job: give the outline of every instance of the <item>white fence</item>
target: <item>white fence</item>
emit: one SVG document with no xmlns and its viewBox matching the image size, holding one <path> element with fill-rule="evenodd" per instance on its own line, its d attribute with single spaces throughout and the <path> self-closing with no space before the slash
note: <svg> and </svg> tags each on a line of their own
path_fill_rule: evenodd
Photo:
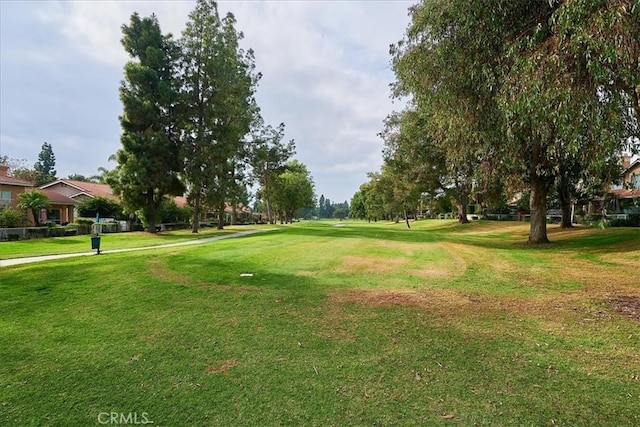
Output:
<svg viewBox="0 0 640 427">
<path fill-rule="evenodd" d="M 84 234 L 80 228 L 75 226 L 69 226 L 65 227 L 32 227 L 10 228 L 0 228 L 0 241 L 15 240 L 50 237 L 74 236 L 80 234 Z"/>
</svg>

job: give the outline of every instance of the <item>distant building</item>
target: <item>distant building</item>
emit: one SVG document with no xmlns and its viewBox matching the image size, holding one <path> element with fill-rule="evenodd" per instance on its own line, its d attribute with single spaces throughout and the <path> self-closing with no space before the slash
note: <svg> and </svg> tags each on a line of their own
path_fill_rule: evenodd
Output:
<svg viewBox="0 0 640 427">
<path fill-rule="evenodd" d="M 50 204 L 50 208 L 37 213 L 40 221 L 49 221 L 61 224 L 65 224 L 73 221 L 74 217 L 74 212 L 77 201 L 63 194 L 51 189 L 40 188 L 39 190 L 48 197 Z M 17 208 L 19 202 L 18 195 L 23 192 L 35 189 L 33 183 L 8 176 L 8 166 L 4 165 L 0 165 L 0 210 L 8 207 Z M 34 219 L 31 213 L 28 213 L 28 218 L 30 222 L 34 223 Z"/>
</svg>

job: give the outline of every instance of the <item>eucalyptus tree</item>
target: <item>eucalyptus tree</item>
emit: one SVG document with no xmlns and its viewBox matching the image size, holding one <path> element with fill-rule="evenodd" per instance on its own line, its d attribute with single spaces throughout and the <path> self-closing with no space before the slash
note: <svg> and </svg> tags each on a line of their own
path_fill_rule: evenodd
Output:
<svg viewBox="0 0 640 427">
<path fill-rule="evenodd" d="M 604 29 L 610 25 L 626 25 L 631 23 L 621 17 L 633 12 L 593 0 L 584 2 L 554 2 L 542 4 L 540 12 L 527 17 L 535 25 L 512 39 L 506 62 L 508 66 L 501 95 L 501 107 L 506 117 L 508 142 L 504 147 L 504 156 L 511 161 L 515 170 L 520 170 L 528 181 L 531 192 L 531 229 L 528 242 L 539 243 L 548 241 L 546 231 L 546 213 L 547 191 L 553 183 L 557 183 L 563 211 L 563 226 L 570 226 L 569 198 L 578 181 L 584 179 L 583 171 L 602 173 L 608 169 L 606 159 L 621 152 L 633 126 L 629 92 L 615 86 L 621 81 L 627 81 L 629 64 L 613 59 L 617 54 L 615 49 L 601 51 L 597 56 L 587 46 L 591 43 L 585 37 L 595 24 Z M 601 14 L 613 7 L 621 14 L 608 15 L 617 24 L 600 25 Z M 611 62 L 618 64 L 611 68 Z"/>
<path fill-rule="evenodd" d="M 638 75 L 638 1 L 603 2 L 599 0 L 567 1 L 482 0 L 477 2 L 458 0 L 430 0 L 412 8 L 412 22 L 403 41 L 392 48 L 396 77 L 395 96 L 410 96 L 416 109 L 429 118 L 428 132 L 436 143 L 443 148 L 450 179 L 459 188 L 458 203 L 462 203 L 470 183 L 479 181 L 478 170 L 498 171 L 529 187 L 531 218 L 529 243 L 548 242 L 546 230 L 546 206 L 548 189 L 555 182 L 566 191 L 580 179 L 577 171 L 588 170 L 623 147 L 625 136 L 632 135 L 638 124 L 629 112 L 637 111 Z"/>
<path fill-rule="evenodd" d="M 315 206 L 314 184 L 312 176 L 305 165 L 296 160 L 291 160 L 285 166 L 284 171 L 277 175 L 272 183 L 273 195 L 273 202 L 275 210 L 279 212 L 280 220 L 284 222 L 291 222 L 297 210 L 304 208 Z"/>
<path fill-rule="evenodd" d="M 468 222 L 466 209 L 478 165 L 482 162 L 492 160 L 486 156 L 486 147 L 499 141 L 500 116 L 495 101 L 498 78 L 498 69 L 506 17 L 498 17 L 495 11 L 504 3 L 486 0 L 471 2 L 459 0 L 429 0 L 411 8 L 411 22 L 403 40 L 391 47 L 393 66 L 397 80 L 394 86 L 393 97 L 410 97 L 410 108 L 424 118 L 421 130 L 444 158 L 442 184 L 453 189 L 460 223 Z"/>
<path fill-rule="evenodd" d="M 355 192 L 351 199 L 349 213 L 349 217 L 355 219 L 364 219 L 367 217 L 366 212 L 365 202 L 364 195 L 362 188 Z"/>
<path fill-rule="evenodd" d="M 129 25 L 122 25 L 123 37 L 121 43 L 132 59 L 124 66 L 124 77 L 120 89 L 120 96 L 123 106 L 123 113 L 120 119 L 122 129 L 121 140 L 122 148 L 115 154 L 118 165 L 113 175 L 107 178 L 109 183 L 119 195 L 124 206 L 130 212 L 139 211 L 144 218 L 149 232 L 155 232 L 162 202 L 166 195 L 182 195 L 184 188 L 178 176 L 182 169 L 179 153 L 179 139 L 176 116 L 177 90 L 176 65 L 175 60 L 177 54 L 176 45 L 170 35 L 163 35 L 156 16 L 142 18 L 136 12 L 131 16 Z"/>
<path fill-rule="evenodd" d="M 444 190 L 444 186 L 448 178 L 448 171 L 445 166 L 445 159 L 443 151 L 433 140 L 425 129 L 426 125 L 424 118 L 415 110 L 408 109 L 402 112 L 390 115 L 385 121 L 385 127 L 381 135 L 384 141 L 383 158 L 388 172 L 393 174 L 392 186 L 394 197 L 402 203 L 404 218 L 408 228 L 409 226 L 407 210 L 417 208 L 420 199 L 424 193 L 434 194 Z M 460 220 L 466 222 L 466 213 L 461 213 Z"/>
<path fill-rule="evenodd" d="M 260 120 L 255 128 L 249 154 L 249 161 L 251 168 L 251 179 L 260 185 L 260 194 L 263 201 L 267 214 L 268 221 L 271 225 L 275 221 L 273 213 L 272 199 L 274 198 L 274 189 L 272 184 L 276 177 L 284 171 L 287 163 L 295 153 L 295 145 L 294 141 L 284 142 L 285 125 L 282 123 L 275 128 L 270 125 L 266 125 Z M 324 202 L 324 196 L 320 199 Z"/>
<path fill-rule="evenodd" d="M 368 173 L 369 181 L 360 186 L 359 191 L 361 192 L 365 210 L 365 217 L 368 221 L 382 219 L 384 218 L 384 213 L 382 195 L 378 190 L 378 183 L 380 176 L 379 172 Z"/>
<path fill-rule="evenodd" d="M 254 97 L 255 89 L 261 75 L 255 73 L 253 52 L 240 49 L 239 42 L 244 35 L 235 29 L 236 21 L 231 12 L 221 19 L 215 0 L 198 0 L 195 8 L 191 13 L 181 39 L 182 77 L 182 99 L 183 142 L 182 156 L 185 162 L 184 175 L 189 185 L 189 195 L 194 204 L 193 232 L 197 232 L 202 199 L 219 211 L 218 228 L 224 226 L 224 208 L 231 191 L 242 186 L 238 181 L 244 178 L 239 171 L 247 160 L 248 152 L 245 138 L 257 116 L 257 108 Z"/>
</svg>

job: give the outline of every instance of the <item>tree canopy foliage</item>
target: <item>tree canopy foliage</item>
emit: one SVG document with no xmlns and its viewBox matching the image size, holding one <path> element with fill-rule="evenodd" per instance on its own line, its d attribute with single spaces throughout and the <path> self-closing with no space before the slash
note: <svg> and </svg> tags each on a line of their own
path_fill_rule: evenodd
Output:
<svg viewBox="0 0 640 427">
<path fill-rule="evenodd" d="M 471 198 L 482 204 L 504 200 L 504 195 L 524 191 L 530 193 L 531 228 L 529 243 L 546 243 L 546 215 L 549 190 L 555 185 L 564 212 L 576 196 L 578 184 L 595 176 L 600 183 L 608 183 L 616 172 L 616 160 L 638 131 L 640 76 L 638 72 L 640 29 L 640 5 L 634 0 L 606 1 L 601 0 L 567 1 L 482 0 L 475 2 L 460 0 L 425 0 L 410 9 L 411 21 L 404 39 L 391 47 L 392 62 L 396 77 L 392 96 L 408 99 L 407 109 L 388 116 L 382 136 L 385 141 L 384 164 L 380 174 L 370 174 L 370 182 L 358 192 L 361 201 L 375 192 L 376 204 L 386 214 L 411 200 L 414 205 L 426 194 L 431 197 L 452 194 L 460 222 L 466 222 L 466 208 Z"/>
<path fill-rule="evenodd" d="M 115 201 L 102 197 L 85 198 L 76 208 L 79 216 L 82 217 L 95 217 L 98 215 L 103 218 L 114 218 L 119 219 L 123 217 L 122 207 Z"/>
<path fill-rule="evenodd" d="M 34 222 L 36 227 L 40 226 L 40 218 L 39 214 L 41 210 L 50 208 L 50 203 L 48 197 L 43 193 L 35 189 L 33 190 L 21 192 L 18 196 L 18 207 L 30 211 L 32 214 Z"/>
<path fill-rule="evenodd" d="M 183 127 L 182 154 L 184 161 L 184 175 L 189 187 L 189 197 L 195 205 L 193 231 L 197 232 L 201 201 L 210 206 L 215 206 L 220 213 L 219 228 L 224 225 L 224 206 L 232 194 L 242 193 L 243 170 L 247 151 L 245 138 L 257 117 L 257 107 L 253 95 L 260 76 L 254 72 L 253 51 L 245 51 L 238 45 L 243 36 L 235 28 L 236 20 L 230 12 L 223 19 L 219 15 L 216 3 L 211 0 L 200 0 L 191 14 L 180 41 L 181 51 L 181 110 Z"/>
<path fill-rule="evenodd" d="M 274 209 L 279 215 L 282 222 L 290 222 L 294 219 L 296 211 L 303 208 L 315 206 L 314 187 L 313 180 L 306 166 L 296 160 L 292 160 L 285 165 L 283 171 L 273 179 L 272 186 L 274 196 L 273 199 Z"/>
<path fill-rule="evenodd" d="M 136 14 L 132 15 L 130 24 L 123 26 L 123 45 L 134 60 L 125 65 L 125 79 L 120 90 L 123 106 L 121 148 L 117 154 L 118 167 L 105 178 L 120 195 L 127 212 L 139 212 L 146 222 L 149 231 L 155 231 L 155 222 L 160 220 L 160 208 L 165 196 L 182 195 L 185 190 L 193 208 L 193 232 L 197 232 L 203 209 L 218 211 L 218 227 L 222 228 L 225 221 L 225 206 L 231 205 L 233 210 L 249 203 L 248 185 L 257 184 L 271 222 L 273 198 L 279 197 L 280 208 L 290 213 L 290 206 L 282 203 L 290 198 L 278 193 L 288 189 L 299 176 L 301 166 L 311 178 L 303 164 L 284 168 L 296 150 L 293 141 L 284 144 L 284 123 L 277 127 L 265 126 L 254 96 L 261 76 L 255 69 L 253 51 L 241 48 L 242 33 L 237 30 L 235 17 L 230 13 L 221 18 L 214 0 L 197 0 L 180 39 L 175 40 L 169 35 L 162 35 L 157 17 L 141 18 Z M 277 179 L 288 183 L 279 187 L 272 185 Z M 306 186 L 300 197 L 308 202 Z"/>
<path fill-rule="evenodd" d="M 155 232 L 162 202 L 166 195 L 181 195 L 185 188 L 177 175 L 183 170 L 179 155 L 179 136 L 176 117 L 176 106 L 178 95 L 176 75 L 176 45 L 171 36 L 162 34 L 156 16 L 142 18 L 135 12 L 131 17 L 130 24 L 122 27 L 123 35 L 122 44 L 133 60 L 127 63 L 124 70 L 125 77 L 120 88 L 120 97 L 124 110 L 120 120 L 123 131 L 121 137 L 122 148 L 117 152 L 118 172 L 109 183 L 120 196 L 123 204 L 130 212 L 142 210 L 147 223 L 148 231 Z"/>
<path fill-rule="evenodd" d="M 55 160 L 55 155 L 53 152 L 52 146 L 48 142 L 44 142 L 41 148 L 41 152 L 39 153 L 38 160 L 34 165 L 34 169 L 37 173 L 36 178 L 36 185 L 40 186 L 53 181 L 56 179 Z"/>
</svg>

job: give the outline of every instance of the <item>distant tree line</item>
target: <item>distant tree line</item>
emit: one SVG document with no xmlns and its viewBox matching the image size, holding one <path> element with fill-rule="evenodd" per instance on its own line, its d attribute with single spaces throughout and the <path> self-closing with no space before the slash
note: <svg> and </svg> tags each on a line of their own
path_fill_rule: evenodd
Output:
<svg viewBox="0 0 640 427">
<path fill-rule="evenodd" d="M 508 196 L 518 193 L 528 194 L 531 223 L 528 241 L 533 244 L 547 242 L 546 219 L 547 205 L 552 195 L 556 197 L 562 212 L 562 226 L 571 227 L 571 204 L 581 193 L 602 194 L 606 185 L 619 175 L 619 158 L 622 153 L 637 150 L 640 110 L 640 11 L 637 0 L 605 1 L 600 0 L 568 1 L 483 0 L 472 2 L 461 0 L 425 0 L 410 9 L 411 22 L 403 39 L 391 47 L 392 64 L 396 77 L 392 96 L 409 100 L 406 109 L 392 114 L 386 120 L 381 135 L 385 142 L 383 166 L 379 172 L 371 173 L 352 200 L 352 207 L 363 217 L 405 216 L 426 199 L 433 201 L 446 193 L 453 200 L 460 223 L 467 222 L 467 207 L 471 202 L 483 206 L 503 207 Z"/>
</svg>

